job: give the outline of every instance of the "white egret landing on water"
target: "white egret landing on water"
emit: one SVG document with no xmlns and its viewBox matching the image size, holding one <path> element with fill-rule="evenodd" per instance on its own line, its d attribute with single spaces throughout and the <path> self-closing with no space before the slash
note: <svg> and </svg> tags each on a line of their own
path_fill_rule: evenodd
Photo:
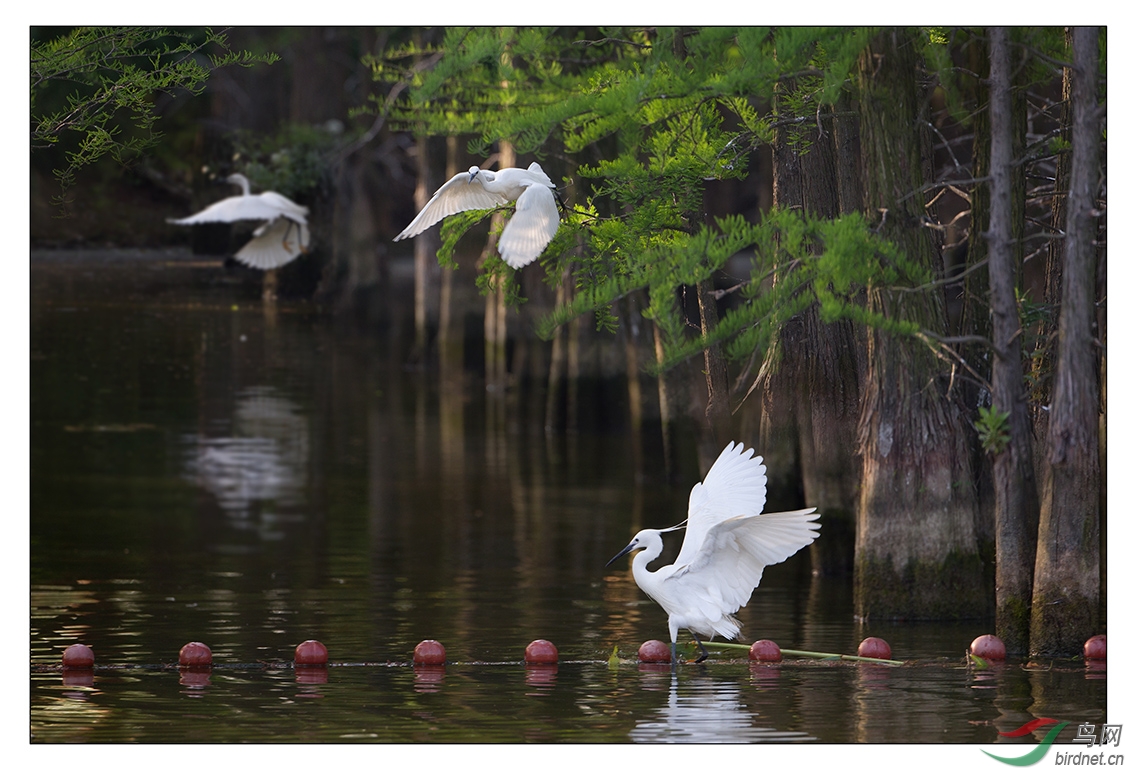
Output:
<svg viewBox="0 0 1136 784">
<path fill-rule="evenodd" d="M 558 229 L 559 215 L 554 194 L 555 186 L 535 161 L 527 169 L 505 168 L 495 172 L 472 166 L 467 172 L 456 175 L 440 187 L 419 214 L 394 240 L 398 241 L 416 236 L 448 216 L 473 209 L 490 209 L 516 201 L 515 213 L 503 230 L 497 246 L 500 257 L 516 270 L 534 261 L 552 240 Z"/>
<path fill-rule="evenodd" d="M 608 565 L 627 553 L 641 549 L 646 551 L 634 557 L 631 570 L 638 586 L 667 612 L 672 648 L 672 665 L 677 662 L 677 637 L 680 629 L 689 629 L 701 651 L 698 663 L 709 655 L 698 636 L 736 638 L 741 625 L 731 614 L 747 603 L 766 566 L 782 562 L 818 537 L 815 508 L 762 514 L 766 495 L 766 469 L 760 456 L 753 457 L 753 450 L 732 442 L 722 452 L 701 483 L 695 484 L 690 495 L 687 521 L 671 528 L 640 530 L 623 550 L 609 561 Z M 646 568 L 663 550 L 662 534 L 686 525 L 685 538 L 675 562 L 651 572 Z"/>
<path fill-rule="evenodd" d="M 242 187 L 242 194 L 224 199 L 191 216 L 180 219 L 167 219 L 171 224 L 188 225 L 216 222 L 266 221 L 254 231 L 253 238 L 232 256 L 248 266 L 264 270 L 271 270 L 281 267 L 307 251 L 310 241 L 307 219 L 308 208 L 297 204 L 281 194 L 271 191 L 251 195 L 249 181 L 243 174 L 235 173 L 227 177 L 225 181 Z"/>
</svg>

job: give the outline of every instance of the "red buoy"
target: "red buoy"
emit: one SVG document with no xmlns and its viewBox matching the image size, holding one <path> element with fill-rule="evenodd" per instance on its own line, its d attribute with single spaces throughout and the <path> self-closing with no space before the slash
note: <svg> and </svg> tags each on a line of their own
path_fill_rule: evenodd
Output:
<svg viewBox="0 0 1136 784">
<path fill-rule="evenodd" d="M 180 649 L 179 656 L 179 665 L 190 667 L 212 666 L 212 656 L 211 649 L 203 643 L 199 642 L 189 642 Z"/>
<path fill-rule="evenodd" d="M 638 648 L 638 657 L 640 662 L 649 663 L 669 663 L 671 660 L 670 646 L 663 642 L 658 640 L 647 640 Z"/>
<path fill-rule="evenodd" d="M 539 639 L 533 641 L 526 647 L 525 654 L 525 659 L 526 663 L 540 664 L 548 664 L 557 663 L 558 659 L 558 652 L 555 646 L 550 641 Z"/>
<path fill-rule="evenodd" d="M 970 646 L 970 653 L 981 658 L 994 661 L 1003 661 L 1006 657 L 1006 652 L 1004 643 L 996 636 L 991 634 L 986 634 L 978 637 L 973 640 Z"/>
<path fill-rule="evenodd" d="M 891 659 L 891 651 L 890 646 L 884 639 L 877 637 L 866 637 L 860 644 L 858 648 L 858 655 L 864 657 L 886 659 Z"/>
<path fill-rule="evenodd" d="M 439 642 L 435 640 L 424 640 L 415 647 L 413 655 L 414 664 L 440 665 L 445 663 L 446 659 L 446 654 L 444 646 Z"/>
<path fill-rule="evenodd" d="M 75 643 L 68 647 L 64 652 L 62 657 L 63 667 L 73 669 L 88 669 L 93 667 L 94 659 L 94 655 L 91 648 L 81 643 Z"/>
<path fill-rule="evenodd" d="M 751 646 L 749 652 L 749 657 L 751 660 L 771 662 L 778 662 L 782 660 L 782 654 L 778 645 L 770 640 L 764 639 L 754 642 Z"/>
<path fill-rule="evenodd" d="M 328 661 L 328 655 L 327 648 L 320 642 L 316 640 L 308 640 L 301 643 L 296 647 L 294 660 L 296 665 L 301 666 L 325 666 Z"/>
<path fill-rule="evenodd" d="M 1093 636 L 1086 641 L 1084 645 L 1084 658 L 1087 660 L 1106 660 L 1106 635 L 1102 634 Z"/>
</svg>

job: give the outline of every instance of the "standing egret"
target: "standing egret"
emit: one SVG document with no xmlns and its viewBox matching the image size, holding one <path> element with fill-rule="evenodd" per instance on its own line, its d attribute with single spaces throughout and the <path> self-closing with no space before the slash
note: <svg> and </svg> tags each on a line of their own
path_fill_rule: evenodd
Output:
<svg viewBox="0 0 1136 784">
<path fill-rule="evenodd" d="M 235 173 L 227 177 L 225 181 L 242 187 L 242 194 L 224 199 L 191 216 L 180 219 L 167 219 L 171 224 L 184 225 L 217 222 L 229 223 L 247 220 L 267 221 L 254 231 L 252 239 L 238 250 L 232 257 L 251 267 L 264 270 L 271 270 L 281 267 L 307 251 L 310 241 L 307 219 L 308 208 L 297 204 L 279 193 L 267 191 L 252 196 L 248 179 L 243 174 Z"/>
<path fill-rule="evenodd" d="M 513 269 L 519 269 L 536 259 L 552 240 L 558 229 L 559 215 L 553 191 L 556 187 L 535 161 L 527 169 L 507 168 L 494 172 L 472 166 L 467 172 L 456 175 L 440 187 L 418 215 L 394 240 L 398 241 L 416 236 L 448 216 L 473 209 L 490 209 L 516 201 L 515 213 L 503 230 L 497 246 L 500 255 Z"/>
<path fill-rule="evenodd" d="M 731 614 L 744 606 L 759 583 L 765 566 L 780 563 L 818 537 L 815 508 L 762 514 L 766 495 L 766 469 L 760 456 L 753 457 L 753 450 L 732 442 L 722 452 L 701 483 L 695 484 L 690 495 L 687 521 L 666 529 L 645 529 L 638 532 L 628 545 L 607 563 L 639 548 L 646 551 L 633 559 L 632 570 L 636 584 L 667 612 L 672 646 L 672 665 L 677 663 L 677 638 L 679 629 L 689 629 L 703 654 L 696 661 L 703 661 L 709 655 L 698 636 L 736 638 L 741 625 Z M 674 563 L 650 572 L 646 567 L 659 556 L 663 548 L 662 534 L 686 525 L 685 539 Z"/>
</svg>

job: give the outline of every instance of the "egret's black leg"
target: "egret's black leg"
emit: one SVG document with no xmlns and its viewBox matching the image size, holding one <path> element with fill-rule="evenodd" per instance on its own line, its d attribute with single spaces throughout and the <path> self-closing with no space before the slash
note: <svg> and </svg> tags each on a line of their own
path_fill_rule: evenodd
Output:
<svg viewBox="0 0 1136 784">
<path fill-rule="evenodd" d="M 699 665 L 710 657 L 710 653 L 697 635 L 693 631 L 690 636 L 694 637 L 694 642 L 699 643 L 699 650 L 702 651 L 702 656 L 694 660 L 694 664 Z"/>
</svg>

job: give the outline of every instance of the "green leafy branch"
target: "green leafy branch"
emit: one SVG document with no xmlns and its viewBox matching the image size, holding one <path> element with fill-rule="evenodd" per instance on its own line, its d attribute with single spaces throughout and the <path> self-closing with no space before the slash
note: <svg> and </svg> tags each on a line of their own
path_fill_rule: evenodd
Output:
<svg viewBox="0 0 1136 784">
<path fill-rule="evenodd" d="M 158 117 L 154 101 L 154 94 L 182 89 L 199 95 L 213 69 L 235 65 L 244 67 L 277 61 L 277 55 L 230 50 L 225 34 L 207 30 L 197 34 L 152 27 L 79 27 L 58 38 L 33 44 L 30 57 L 31 145 L 33 149 L 66 145 L 65 165 L 53 171 L 62 188 L 55 201 L 62 205 L 79 169 L 108 155 L 122 164 L 154 145 L 161 136 L 153 127 Z M 206 47 L 218 50 L 217 54 L 204 54 Z"/>
</svg>

